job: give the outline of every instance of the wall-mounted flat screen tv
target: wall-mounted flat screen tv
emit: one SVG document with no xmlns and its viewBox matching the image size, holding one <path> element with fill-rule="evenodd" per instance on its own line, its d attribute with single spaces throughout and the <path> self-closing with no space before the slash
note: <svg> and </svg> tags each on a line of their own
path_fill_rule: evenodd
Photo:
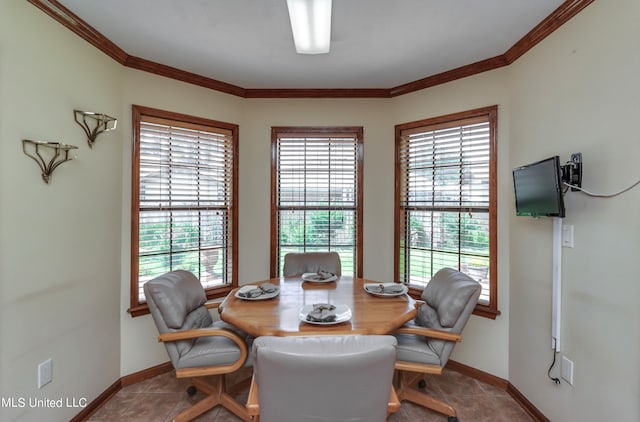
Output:
<svg viewBox="0 0 640 422">
<path fill-rule="evenodd" d="M 513 177 L 515 194 L 516 212 L 518 216 L 526 216 L 539 217 L 544 216 L 561 217 L 565 217 L 565 209 L 562 188 L 562 179 L 560 162 L 558 155 L 547 159 L 513 169 Z"/>
</svg>

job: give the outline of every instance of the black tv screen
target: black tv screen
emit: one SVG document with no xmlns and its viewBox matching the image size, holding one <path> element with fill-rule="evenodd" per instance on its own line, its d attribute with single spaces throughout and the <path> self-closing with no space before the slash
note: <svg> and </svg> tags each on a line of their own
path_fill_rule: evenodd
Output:
<svg viewBox="0 0 640 422">
<path fill-rule="evenodd" d="M 513 169 L 513 175 L 515 195 L 516 210 L 517 216 L 528 216 L 537 217 L 544 216 L 565 217 L 565 210 L 562 189 L 562 180 L 560 163 L 558 155 L 544 160 Z"/>
</svg>

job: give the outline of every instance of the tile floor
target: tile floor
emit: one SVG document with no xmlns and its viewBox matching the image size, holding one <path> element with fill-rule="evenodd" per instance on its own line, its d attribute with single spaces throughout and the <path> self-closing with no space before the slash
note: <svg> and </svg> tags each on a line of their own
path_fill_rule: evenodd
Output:
<svg viewBox="0 0 640 422">
<path fill-rule="evenodd" d="M 203 395 L 199 392 L 193 397 L 187 397 L 186 388 L 190 385 L 188 379 L 177 380 L 172 371 L 141 382 L 122 388 L 119 392 L 94 413 L 87 422 L 168 422 L 179 412 L 201 399 Z M 534 421 L 506 392 L 496 387 L 481 382 L 451 370 L 445 370 L 442 376 L 427 376 L 427 392 L 452 404 L 457 410 L 460 422 L 529 422 Z M 388 422 L 447 422 L 447 417 L 408 402 L 403 402 L 400 411 L 390 416 Z M 199 422 L 236 422 L 241 420 L 225 409 L 219 406 L 195 419 Z M 235 375 L 240 379 L 250 376 L 250 369 L 244 369 Z M 248 388 L 235 397 L 242 403 L 246 401 Z M 234 382 L 229 376 L 229 381 Z"/>
</svg>

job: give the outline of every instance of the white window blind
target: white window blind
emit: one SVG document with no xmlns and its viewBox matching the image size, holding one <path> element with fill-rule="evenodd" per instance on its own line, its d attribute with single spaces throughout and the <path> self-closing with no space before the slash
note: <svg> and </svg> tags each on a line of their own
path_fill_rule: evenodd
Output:
<svg viewBox="0 0 640 422">
<path fill-rule="evenodd" d="M 424 287 L 435 273 L 443 267 L 452 267 L 466 273 L 481 283 L 483 288 L 481 303 L 489 304 L 490 296 L 490 206 L 491 126 L 487 115 L 405 129 L 400 131 L 397 155 L 400 181 L 399 208 L 400 249 L 399 254 L 399 276 L 402 282 L 418 287 Z"/>
<path fill-rule="evenodd" d="M 138 303 L 144 302 L 143 284 L 148 280 L 172 270 L 181 269 L 190 271 L 198 277 L 206 289 L 231 283 L 232 277 L 233 218 L 234 144 L 233 134 L 231 130 L 142 115 L 140 120 L 138 149 L 139 155 L 138 246 Z"/>
<path fill-rule="evenodd" d="M 312 133 L 296 132 L 286 132 L 277 134 L 275 145 L 275 179 L 277 248 L 276 259 L 277 274 L 281 274 L 284 255 L 290 252 L 334 251 L 339 253 L 342 265 L 342 273 L 346 275 L 355 275 L 357 271 L 358 249 L 358 236 L 360 172 L 360 135 L 352 132 Z"/>
</svg>

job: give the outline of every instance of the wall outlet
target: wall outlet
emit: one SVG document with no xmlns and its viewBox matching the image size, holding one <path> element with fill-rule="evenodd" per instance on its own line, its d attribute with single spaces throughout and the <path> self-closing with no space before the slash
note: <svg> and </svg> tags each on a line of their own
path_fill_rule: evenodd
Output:
<svg viewBox="0 0 640 422">
<path fill-rule="evenodd" d="M 571 385 L 573 385 L 573 379 L 574 363 L 566 357 L 564 356 L 562 357 L 561 370 L 561 377 L 567 382 Z"/>
<path fill-rule="evenodd" d="M 50 358 L 43 362 L 38 365 L 38 388 L 41 388 L 52 381 L 52 359 Z"/>
</svg>

